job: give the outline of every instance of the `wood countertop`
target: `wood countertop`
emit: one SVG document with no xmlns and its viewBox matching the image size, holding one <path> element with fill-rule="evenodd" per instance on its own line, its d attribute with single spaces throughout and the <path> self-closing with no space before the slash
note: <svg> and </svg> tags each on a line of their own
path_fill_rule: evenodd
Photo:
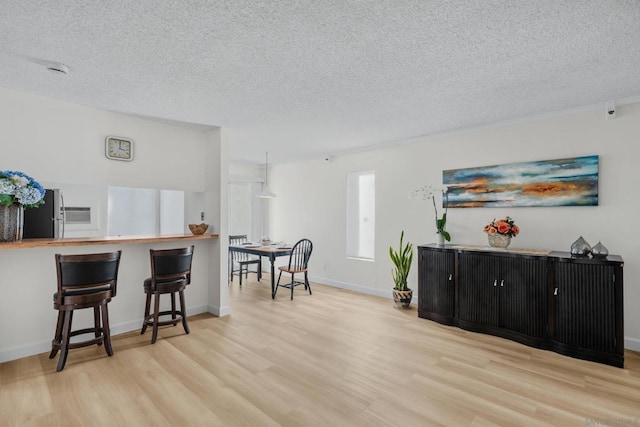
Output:
<svg viewBox="0 0 640 427">
<path fill-rule="evenodd" d="M 91 237 L 81 238 L 36 239 L 24 239 L 18 242 L 0 242 L 0 249 L 20 249 L 44 247 L 77 246 L 118 244 L 143 243 L 189 240 L 218 239 L 219 234 L 205 234 L 199 235 L 183 234 L 181 235 L 134 236 Z"/>
</svg>

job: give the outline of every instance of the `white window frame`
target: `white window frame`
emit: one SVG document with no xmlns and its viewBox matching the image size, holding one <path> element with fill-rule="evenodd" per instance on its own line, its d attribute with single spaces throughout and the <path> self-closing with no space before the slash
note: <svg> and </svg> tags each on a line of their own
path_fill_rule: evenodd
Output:
<svg viewBox="0 0 640 427">
<path fill-rule="evenodd" d="M 264 232 L 263 229 L 263 218 L 262 199 L 258 198 L 260 192 L 263 184 L 264 179 L 235 176 L 229 178 L 228 186 L 229 196 L 231 199 L 232 185 L 251 185 L 251 197 L 250 195 L 251 213 L 250 228 L 245 231 L 249 240 L 254 241 L 259 241 Z M 228 212 L 229 216 L 233 215 L 231 203 L 228 203 Z M 230 231 L 231 224 L 229 220 L 228 227 L 228 234 L 235 234 Z"/>
<path fill-rule="evenodd" d="M 346 254 L 348 259 L 353 259 L 369 261 L 375 261 L 375 171 L 371 170 L 347 173 L 346 180 Z M 367 178 L 373 180 L 372 189 L 365 188 Z M 371 189 L 373 194 L 366 194 L 366 192 Z"/>
</svg>

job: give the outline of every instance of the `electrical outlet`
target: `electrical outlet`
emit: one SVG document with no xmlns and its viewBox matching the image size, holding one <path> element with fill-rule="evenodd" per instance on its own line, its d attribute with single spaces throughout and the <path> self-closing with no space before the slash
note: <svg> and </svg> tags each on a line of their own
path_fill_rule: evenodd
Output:
<svg viewBox="0 0 640 427">
<path fill-rule="evenodd" d="M 204 221 L 205 215 L 204 211 L 202 212 L 201 213 L 201 221 Z"/>
</svg>

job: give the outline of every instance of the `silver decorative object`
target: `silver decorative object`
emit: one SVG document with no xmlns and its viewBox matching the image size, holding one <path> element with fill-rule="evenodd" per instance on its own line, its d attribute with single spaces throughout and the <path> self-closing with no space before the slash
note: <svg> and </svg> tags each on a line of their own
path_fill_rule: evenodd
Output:
<svg viewBox="0 0 640 427">
<path fill-rule="evenodd" d="M 597 244 L 592 247 L 591 252 L 592 256 L 595 258 L 605 258 L 608 256 L 609 252 L 607 248 L 600 242 L 597 243 Z"/>
<path fill-rule="evenodd" d="M 581 236 L 571 245 L 571 254 L 577 256 L 587 256 L 591 251 L 591 247 L 587 241 Z"/>
</svg>

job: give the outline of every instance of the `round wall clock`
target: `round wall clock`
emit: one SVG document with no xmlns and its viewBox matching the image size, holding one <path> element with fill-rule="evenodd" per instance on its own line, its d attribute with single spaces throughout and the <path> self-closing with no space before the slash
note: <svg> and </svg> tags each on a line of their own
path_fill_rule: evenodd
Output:
<svg viewBox="0 0 640 427">
<path fill-rule="evenodd" d="M 106 157 L 113 160 L 128 161 L 133 161 L 133 141 L 130 139 L 114 136 L 107 136 L 105 140 L 105 153 Z"/>
</svg>

